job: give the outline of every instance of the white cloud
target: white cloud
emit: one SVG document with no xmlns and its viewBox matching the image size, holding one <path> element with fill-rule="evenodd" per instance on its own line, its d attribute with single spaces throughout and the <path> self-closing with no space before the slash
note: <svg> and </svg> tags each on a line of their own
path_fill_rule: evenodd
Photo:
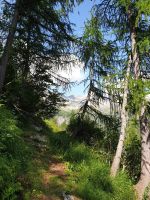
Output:
<svg viewBox="0 0 150 200">
<path fill-rule="evenodd" d="M 68 65 L 69 66 L 65 68 L 69 68 L 64 70 L 59 70 L 58 74 L 65 78 L 68 78 L 71 82 L 75 82 L 75 81 L 79 82 L 84 79 L 84 75 L 83 68 L 84 64 L 82 63 L 76 58 L 76 62 L 74 62 Z"/>
<path fill-rule="evenodd" d="M 81 67 L 73 66 L 71 70 L 64 70 L 66 71 L 63 70 L 59 72 L 59 76 L 60 75 L 63 77 L 67 78 L 71 81 L 73 82 L 78 81 L 79 82 L 84 79 L 84 76 L 83 69 L 79 68 Z"/>
</svg>

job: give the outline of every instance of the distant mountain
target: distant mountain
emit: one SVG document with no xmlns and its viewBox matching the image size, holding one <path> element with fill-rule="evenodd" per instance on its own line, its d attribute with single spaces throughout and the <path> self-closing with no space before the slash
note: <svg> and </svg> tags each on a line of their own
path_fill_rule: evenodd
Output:
<svg viewBox="0 0 150 200">
<path fill-rule="evenodd" d="M 83 104 L 83 102 L 85 98 L 85 96 L 79 96 L 71 95 L 69 96 L 68 96 L 63 97 L 67 100 L 66 107 L 64 107 L 65 111 L 67 109 L 74 110 L 79 109 Z"/>
<path fill-rule="evenodd" d="M 71 96 L 67 96 L 63 97 L 67 100 L 66 106 L 62 108 L 64 109 L 63 110 L 67 111 L 68 110 L 76 110 L 80 108 L 84 103 L 84 101 L 86 98 L 86 96 L 81 96 L 69 95 Z M 100 102 L 99 108 L 99 112 L 100 111 L 105 114 L 109 114 L 110 112 L 110 103 L 107 101 L 103 101 L 105 102 Z"/>
<path fill-rule="evenodd" d="M 66 96 L 66 99 L 69 100 L 75 100 L 77 98 L 73 95 L 69 95 L 71 96 Z"/>
</svg>

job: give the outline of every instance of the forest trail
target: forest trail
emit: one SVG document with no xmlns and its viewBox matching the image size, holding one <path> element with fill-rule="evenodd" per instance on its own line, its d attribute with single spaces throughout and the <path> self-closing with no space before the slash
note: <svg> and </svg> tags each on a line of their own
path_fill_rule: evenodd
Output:
<svg viewBox="0 0 150 200">
<path fill-rule="evenodd" d="M 43 189 L 45 192 L 45 194 L 43 194 L 39 195 L 38 200 L 60 200 L 64 200 L 63 193 L 65 193 L 65 183 L 66 185 L 68 174 L 67 176 L 66 170 L 67 172 L 67 167 L 64 163 L 59 160 L 52 158 L 49 163 L 48 169 L 43 172 L 41 177 L 42 177 L 41 183 L 42 181 L 43 185 Z M 71 195 L 71 199 L 67 199 L 70 200 L 80 200 L 80 199 L 76 197 Z M 33 198 L 32 200 L 37 200 Z"/>
<path fill-rule="evenodd" d="M 44 186 L 47 191 L 49 190 L 50 195 L 49 193 L 47 196 L 43 195 L 38 199 L 40 200 L 59 200 L 63 199 L 62 195 L 63 193 L 63 189 L 65 184 L 66 178 L 66 168 L 65 164 L 55 159 L 52 159 L 48 167 L 47 171 L 44 171 L 42 175 L 42 181 Z"/>
<path fill-rule="evenodd" d="M 69 200 L 82 200 L 71 194 L 70 195 L 66 195 L 68 180 L 69 176 L 67 172 L 68 168 L 65 162 L 56 155 L 50 153 L 49 151 L 49 147 L 47 143 L 48 139 L 46 135 L 44 136 L 39 135 L 39 133 L 35 132 L 30 138 L 30 142 L 34 143 L 37 153 L 34 162 L 38 172 L 36 175 L 37 176 L 39 172 L 39 177 L 40 187 L 41 193 L 40 193 L 33 195 L 32 200 L 64 200 L 64 194 L 66 197 L 68 196 L 72 197 L 67 199 Z"/>
<path fill-rule="evenodd" d="M 96 200 L 102 199 L 131 200 L 135 199 L 134 194 L 131 183 L 125 174 L 122 174 L 115 179 L 110 179 L 109 171 L 110 169 L 105 160 L 107 155 L 101 153 L 82 142 L 70 137 L 63 126 L 63 131 L 54 123 L 49 121 L 40 128 L 35 127 L 31 123 L 31 127 L 27 125 L 23 131 L 25 136 L 25 140 L 31 151 L 31 157 L 28 162 L 30 167 L 27 169 L 27 173 L 24 180 L 22 183 L 26 189 L 24 192 L 27 197 L 26 200 L 79 200 L 83 199 Z"/>
<path fill-rule="evenodd" d="M 48 171 L 44 173 L 43 174 L 43 182 L 46 186 L 49 182 L 50 178 L 55 178 L 55 177 L 59 178 L 63 181 L 65 182 L 65 178 L 66 180 L 65 176 L 66 176 L 65 172 L 66 168 L 65 164 L 55 160 L 56 161 L 53 161 L 51 165 L 49 167 Z"/>
</svg>

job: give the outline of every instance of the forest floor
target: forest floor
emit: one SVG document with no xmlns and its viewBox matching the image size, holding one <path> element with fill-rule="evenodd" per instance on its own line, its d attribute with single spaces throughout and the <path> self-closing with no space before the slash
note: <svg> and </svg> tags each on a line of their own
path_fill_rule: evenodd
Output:
<svg viewBox="0 0 150 200">
<path fill-rule="evenodd" d="M 110 154 L 102 148 L 98 140 L 95 141 L 94 145 L 88 145 L 85 140 L 73 137 L 69 134 L 68 127 L 63 126 L 59 127 L 53 119 L 43 121 L 39 119 L 26 118 L 15 115 L 2 105 L 0 108 L 0 131 L 1 135 L 0 146 L 1 153 L 0 158 L 0 182 L 2 190 L 0 192 L 0 199 L 37 200 L 64 200 L 69 199 L 77 200 L 81 199 L 88 200 L 135 200 L 135 196 L 132 183 L 128 176 L 123 170 L 114 178 L 110 177 Z M 70 198 L 64 198 L 66 197 L 72 197 Z"/>
<path fill-rule="evenodd" d="M 42 180 L 44 188 L 45 191 L 49 191 L 44 193 L 46 194 L 41 194 L 38 199 L 41 200 L 61 200 L 65 198 L 63 196 L 65 192 L 65 187 L 67 180 L 67 175 L 66 171 L 67 169 L 66 164 L 60 161 L 55 158 L 56 159 L 51 159 L 50 163 L 47 170 L 43 172 Z M 80 199 L 76 197 L 71 195 L 72 196 L 74 200 L 78 200 Z"/>
<path fill-rule="evenodd" d="M 65 172 L 66 168 L 65 164 L 56 159 L 51 159 L 47 170 L 44 170 L 42 174 L 41 181 L 43 184 L 43 194 L 40 194 L 38 198 L 40 200 L 61 200 L 63 196 L 64 188 L 65 186 L 66 176 Z"/>
<path fill-rule="evenodd" d="M 57 155 L 57 152 L 53 153 L 50 151 L 49 140 L 48 135 L 46 134 L 42 135 L 42 134 L 32 129 L 33 130 L 26 130 L 26 134 L 27 142 L 33 147 L 34 151 L 34 156 L 32 162 L 32 166 L 29 171 L 29 177 L 32 187 L 30 193 L 30 197 L 28 197 L 32 200 L 64 200 L 64 194 L 67 198 L 67 194 L 68 195 L 74 200 L 79 200 L 81 199 L 71 194 L 68 194 L 68 182 L 69 177 L 68 170 L 69 170 L 66 162 L 64 162 L 60 155 Z M 55 145 L 52 141 L 51 145 Z"/>
<path fill-rule="evenodd" d="M 27 126 L 23 131 L 26 142 L 29 146 L 30 150 L 32 149 L 31 157 L 29 161 L 29 166 L 26 173 L 24 179 L 22 176 L 22 184 L 24 188 L 23 195 L 25 196 L 24 200 L 63 200 L 68 198 L 64 197 L 70 197 L 68 199 L 75 200 L 79 200 L 83 199 L 90 200 L 135 200 L 131 182 L 130 182 L 126 174 L 121 174 L 115 179 L 111 179 L 109 175 L 109 167 L 107 163 L 107 153 L 99 151 L 87 145 L 83 142 L 76 140 L 71 137 L 63 130 L 63 131 L 48 122 L 44 127 L 42 131 L 37 131 L 35 127 L 31 127 Z"/>
</svg>

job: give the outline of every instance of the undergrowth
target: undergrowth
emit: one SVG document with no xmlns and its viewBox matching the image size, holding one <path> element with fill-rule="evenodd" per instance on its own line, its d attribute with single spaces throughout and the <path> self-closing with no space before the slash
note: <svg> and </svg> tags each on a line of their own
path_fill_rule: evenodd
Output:
<svg viewBox="0 0 150 200">
<path fill-rule="evenodd" d="M 65 132 L 58 132 L 54 134 L 49 134 L 49 145 L 51 153 L 56 155 L 63 160 L 67 164 L 68 168 L 68 174 L 69 176 L 67 184 L 67 192 L 72 193 L 82 198 L 88 200 L 101 200 L 99 199 L 106 200 L 135 200 L 134 192 L 132 188 L 132 184 L 125 172 L 120 172 L 116 178 L 111 178 L 109 174 L 110 169 L 106 161 L 107 160 L 105 152 L 100 151 L 97 153 L 98 151 L 90 146 L 89 146 L 84 143 L 79 142 L 72 138 Z"/>
<path fill-rule="evenodd" d="M 25 172 L 27 168 L 27 161 L 30 155 L 28 147 L 22 138 L 22 134 L 23 134 L 22 130 L 18 127 L 18 123 L 15 117 L 4 105 L 0 105 L 0 158 L 0 199 L 3 200 L 7 199 L 12 200 L 17 199 L 17 198 L 22 190 L 23 189 L 20 181 L 19 180 L 19 176 Z"/>
<path fill-rule="evenodd" d="M 38 134 L 34 127 L 24 124 L 18 123 L 17 117 L 3 105 L 0 106 L 0 135 L 1 133 L 0 142 L 0 200 L 22 200 L 40 199 L 40 194 L 46 194 L 51 197 L 56 195 L 60 196 L 64 190 L 79 197 L 84 200 L 135 200 L 134 193 L 132 189 L 132 184 L 126 174 L 122 172 L 114 179 L 109 176 L 109 166 L 107 162 L 107 154 L 88 145 L 69 136 L 65 131 L 61 131 L 61 127 L 57 127 L 54 121 L 45 120 L 45 125 L 42 125 L 42 130 Z M 45 187 L 42 181 L 42 176 L 44 172 L 47 172 L 52 156 L 59 160 L 67 166 L 67 178 L 65 182 L 63 182 L 58 178 L 51 179 L 47 188 Z M 44 144 L 33 139 L 34 135 L 39 135 L 40 137 L 45 136 L 47 142 Z"/>
</svg>

